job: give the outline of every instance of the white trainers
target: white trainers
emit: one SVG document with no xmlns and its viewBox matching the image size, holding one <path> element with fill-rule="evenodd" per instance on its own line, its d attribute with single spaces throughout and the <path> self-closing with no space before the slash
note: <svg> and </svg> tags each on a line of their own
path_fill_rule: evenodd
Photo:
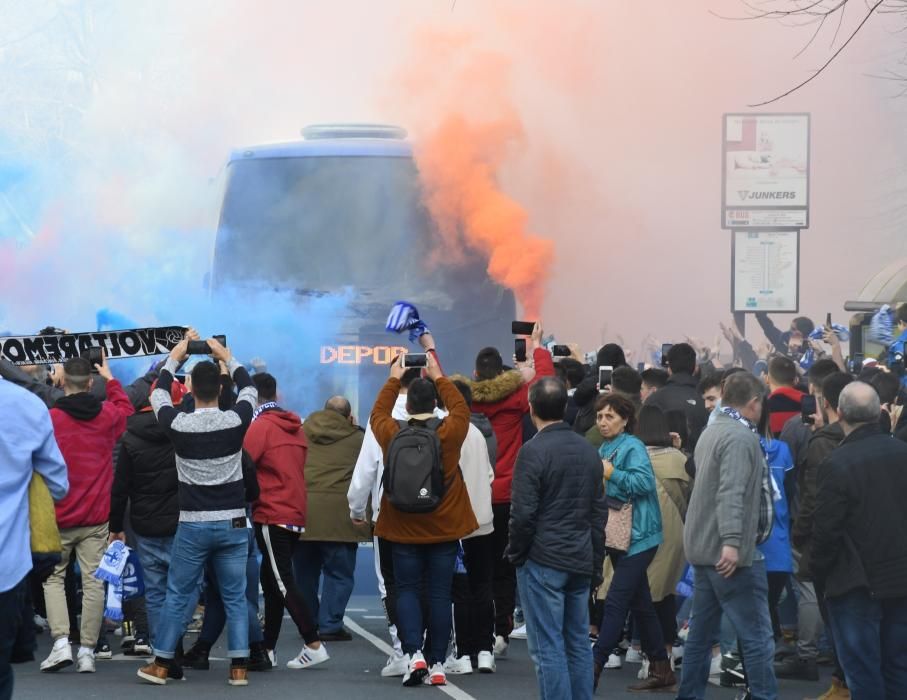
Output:
<svg viewBox="0 0 907 700">
<path fill-rule="evenodd" d="M 446 685 L 446 673 L 443 665 L 439 663 L 435 663 L 428 674 L 423 680 L 423 683 L 427 685 L 438 686 L 442 686 Z"/>
<path fill-rule="evenodd" d="M 266 652 L 267 656 L 272 668 L 277 668 L 278 664 L 276 656 L 276 650 L 272 649 L 268 649 Z"/>
<path fill-rule="evenodd" d="M 496 670 L 496 664 L 494 654 L 488 651 L 482 651 L 478 652 L 477 665 L 479 673 L 494 673 Z"/>
<path fill-rule="evenodd" d="M 406 671 L 403 676 L 402 684 L 405 686 L 416 686 L 421 685 L 423 680 L 428 674 L 428 667 L 421 650 L 409 656 L 404 657 L 407 663 Z"/>
<path fill-rule="evenodd" d="M 42 632 L 50 628 L 49 627 L 47 620 L 43 617 L 36 613 L 33 617 L 33 621 L 36 628 Z"/>
<path fill-rule="evenodd" d="M 77 659 L 77 673 L 96 673 L 95 662 L 95 656 L 93 650 L 87 648 L 81 647 L 78 652 Z"/>
<path fill-rule="evenodd" d="M 649 675 L 650 663 L 647 657 L 643 656 L 641 667 L 637 674 L 637 678 L 640 680 L 646 680 Z"/>
<path fill-rule="evenodd" d="M 607 661 L 602 668 L 607 669 L 618 669 L 622 668 L 623 662 L 622 657 L 618 654 L 611 653 Z"/>
<path fill-rule="evenodd" d="M 632 663 L 639 664 L 643 662 L 643 656 L 640 650 L 632 647 L 627 650 L 625 658 L 625 663 Z"/>
<path fill-rule="evenodd" d="M 497 658 L 506 658 L 509 644 L 504 638 L 505 637 L 499 635 L 495 637 L 494 650 L 494 656 Z"/>
<path fill-rule="evenodd" d="M 715 676 L 720 676 L 722 670 L 721 666 L 722 656 L 718 655 L 712 657 L 710 668 L 710 675 Z"/>
<path fill-rule="evenodd" d="M 55 641 L 49 656 L 40 664 L 40 671 L 48 673 L 58 671 L 63 668 L 72 665 L 73 661 L 71 646 L 70 648 L 68 637 L 63 637 Z"/>
<path fill-rule="evenodd" d="M 510 637 L 512 639 L 527 639 L 527 632 L 526 625 L 524 624 L 512 630 Z"/>
<path fill-rule="evenodd" d="M 307 669 L 325 662 L 330 658 L 325 645 L 323 642 L 317 650 L 304 645 L 298 656 L 287 662 L 287 667 L 291 669 Z"/>
<path fill-rule="evenodd" d="M 458 658 L 452 654 L 445 662 L 443 666 L 444 670 L 452 675 L 464 675 L 473 673 L 473 669 L 470 657 L 465 655 Z"/>
<path fill-rule="evenodd" d="M 404 676 L 408 668 L 408 662 L 405 655 L 395 656 L 388 657 L 386 665 L 381 671 L 381 677 L 399 677 Z"/>
</svg>

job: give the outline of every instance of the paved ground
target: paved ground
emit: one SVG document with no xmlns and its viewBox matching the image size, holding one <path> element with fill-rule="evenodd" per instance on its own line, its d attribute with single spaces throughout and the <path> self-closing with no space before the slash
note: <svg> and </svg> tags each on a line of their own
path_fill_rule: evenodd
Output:
<svg viewBox="0 0 907 700">
<path fill-rule="evenodd" d="M 106 699 L 163 697 L 200 699 L 239 696 L 263 698 L 289 698 L 304 695 L 311 698 L 335 697 L 344 700 L 376 700 L 398 698 L 403 690 L 398 679 L 383 679 L 379 674 L 387 653 L 377 647 L 385 644 L 386 630 L 380 605 L 375 597 L 355 596 L 348 610 L 349 627 L 356 633 L 353 642 L 328 644 L 332 659 L 323 666 L 303 671 L 288 670 L 284 664 L 302 645 L 288 619 L 282 635 L 286 641 L 278 650 L 281 666 L 269 672 L 250 675 L 250 685 L 246 688 L 233 688 L 226 684 L 227 659 L 213 661 L 211 671 L 187 671 L 187 680 L 170 683 L 163 688 L 142 684 L 134 675 L 142 660 L 120 655 L 109 661 L 97 661 L 97 674 L 76 674 L 73 666 L 56 674 L 40 674 L 36 663 L 15 666 L 16 686 L 14 697 L 18 700 L 44 700 L 50 698 L 102 698 Z M 537 697 L 534 675 L 524 641 L 513 640 L 508 659 L 498 661 L 498 672 L 493 675 L 452 676 L 444 692 L 455 699 L 514 698 L 528 699 Z M 597 697 L 612 698 L 640 697 L 624 691 L 625 686 L 634 681 L 638 665 L 626 665 L 622 670 L 606 672 Z M 820 694 L 828 686 L 809 683 L 784 682 L 780 697 L 785 700 L 796 700 Z M 734 691 L 713 687 L 707 697 L 719 700 L 730 700 L 736 696 Z M 39 661 L 47 655 L 50 643 L 48 634 L 39 635 Z M 407 693 L 433 693 L 438 691 L 427 688 L 405 689 Z M 112 635 L 110 639 L 116 652 L 119 642 Z M 216 647 L 215 653 L 223 654 L 223 647 Z"/>
</svg>

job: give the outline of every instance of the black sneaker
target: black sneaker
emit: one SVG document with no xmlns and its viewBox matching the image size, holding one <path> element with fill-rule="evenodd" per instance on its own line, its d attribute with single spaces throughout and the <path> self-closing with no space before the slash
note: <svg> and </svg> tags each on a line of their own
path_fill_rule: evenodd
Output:
<svg viewBox="0 0 907 700">
<path fill-rule="evenodd" d="M 248 664 L 248 671 L 253 672 L 262 672 L 272 670 L 273 666 L 271 659 L 263 645 L 259 643 L 257 644 L 250 644 L 250 654 Z"/>
<path fill-rule="evenodd" d="M 184 667 L 196 670 L 210 670 L 209 656 L 210 652 L 210 647 L 201 642 L 196 642 L 185 654 L 182 661 Z"/>
<path fill-rule="evenodd" d="M 727 654 L 722 657 L 721 665 L 722 669 L 719 678 L 720 685 L 727 688 L 746 687 L 746 680 L 741 660 L 735 655 Z"/>
<path fill-rule="evenodd" d="M 96 659 L 103 659 L 107 660 L 112 659 L 113 655 L 110 645 L 104 640 L 100 640 L 96 645 L 94 654 Z"/>
<path fill-rule="evenodd" d="M 802 659 L 798 657 L 789 657 L 781 663 L 777 663 L 774 667 L 776 677 L 780 679 L 811 681 L 819 681 L 819 675 L 817 665 L 815 659 Z"/>
<path fill-rule="evenodd" d="M 152 649 L 150 643 L 144 636 L 136 636 L 134 642 L 132 654 L 138 656 L 152 656 Z"/>
</svg>

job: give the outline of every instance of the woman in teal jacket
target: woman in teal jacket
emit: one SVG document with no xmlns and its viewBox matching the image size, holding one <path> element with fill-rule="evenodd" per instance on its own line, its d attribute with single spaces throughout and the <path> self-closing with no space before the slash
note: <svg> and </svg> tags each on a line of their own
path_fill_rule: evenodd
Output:
<svg viewBox="0 0 907 700">
<path fill-rule="evenodd" d="M 630 690 L 649 690 L 673 686 L 676 680 L 668 659 L 660 623 L 651 598 L 647 575 L 647 569 L 663 539 L 661 515 L 654 473 L 644 444 L 632 435 L 636 420 L 635 407 L 629 399 L 619 394 L 611 393 L 600 396 L 596 404 L 598 428 L 604 440 L 598 453 L 602 456 L 608 501 L 632 502 L 633 512 L 630 545 L 626 552 L 607 549 L 614 571 L 605 602 L 598 638 L 593 649 L 596 688 L 602 670 L 610 652 L 619 643 L 628 610 L 632 612 L 650 663 L 649 677 L 637 685 L 630 686 Z"/>
</svg>

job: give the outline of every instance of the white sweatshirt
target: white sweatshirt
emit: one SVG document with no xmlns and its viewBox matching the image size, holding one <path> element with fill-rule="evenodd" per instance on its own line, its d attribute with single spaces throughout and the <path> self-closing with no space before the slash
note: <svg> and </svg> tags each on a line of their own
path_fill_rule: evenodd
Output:
<svg viewBox="0 0 907 700">
<path fill-rule="evenodd" d="M 491 486 L 494 477 L 494 469 L 490 462 L 486 439 L 480 430 L 471 423 L 461 449 L 460 466 L 474 514 L 479 524 L 479 528 L 464 539 L 491 534 L 493 530 L 492 491 Z"/>
</svg>

